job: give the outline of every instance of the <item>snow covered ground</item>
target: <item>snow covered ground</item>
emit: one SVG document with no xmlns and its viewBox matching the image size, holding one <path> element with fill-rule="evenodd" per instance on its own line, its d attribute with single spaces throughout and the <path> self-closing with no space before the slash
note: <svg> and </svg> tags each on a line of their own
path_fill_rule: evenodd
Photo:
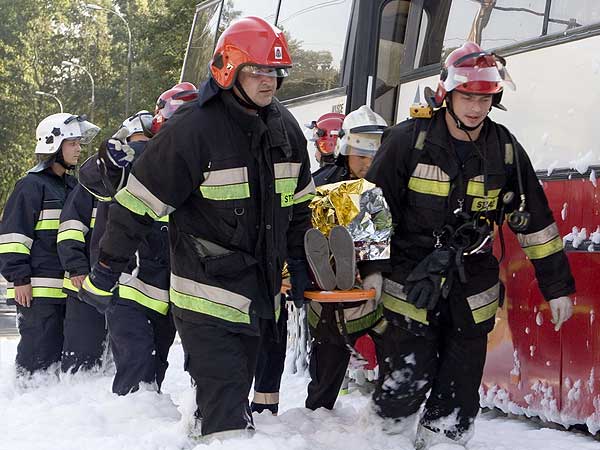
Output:
<svg viewBox="0 0 600 450">
<path fill-rule="evenodd" d="M 185 434 L 186 423 L 194 408 L 194 396 L 188 376 L 182 371 L 183 353 L 179 342 L 172 348 L 169 367 L 161 395 L 145 390 L 123 397 L 114 396 L 111 392 L 111 375 L 93 374 L 69 376 L 60 380 L 38 380 L 39 387 L 26 389 L 16 387 L 14 381 L 14 360 L 18 339 L 1 338 L 0 346 L 0 450 L 177 450 L 182 449 L 243 450 L 409 450 L 413 448 L 408 439 L 400 435 L 392 436 L 382 433 L 379 422 L 369 411 L 369 397 L 356 391 L 340 398 L 333 411 L 320 410 L 313 413 L 303 407 L 308 380 L 306 375 L 286 374 L 282 382 L 280 416 L 254 415 L 257 432 L 251 439 L 235 439 L 207 444 L 199 444 L 188 439 Z M 585 435 L 543 428 L 524 420 L 503 418 L 491 411 L 478 417 L 475 436 L 468 446 L 468 450 L 600 450 L 600 443 Z M 434 450 L 455 450 L 456 446 L 440 444 Z"/>
</svg>

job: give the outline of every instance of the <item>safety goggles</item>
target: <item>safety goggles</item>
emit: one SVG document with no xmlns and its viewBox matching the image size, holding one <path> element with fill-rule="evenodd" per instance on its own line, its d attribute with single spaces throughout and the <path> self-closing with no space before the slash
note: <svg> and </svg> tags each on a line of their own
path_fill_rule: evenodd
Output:
<svg viewBox="0 0 600 450">
<path fill-rule="evenodd" d="M 249 74 L 256 77 L 263 76 L 275 78 L 283 77 L 287 77 L 289 74 L 287 68 L 274 67 L 270 67 L 251 65 L 245 65 L 240 70 L 245 73 Z"/>
<path fill-rule="evenodd" d="M 78 122 L 81 138 L 80 143 L 85 145 L 90 143 L 93 139 L 99 132 L 100 128 L 88 121 L 86 115 L 72 115 L 64 121 L 64 125 L 68 125 L 74 122 Z"/>
<path fill-rule="evenodd" d="M 493 53 L 485 52 L 478 52 L 463 56 L 453 63 L 447 70 L 446 79 L 443 81 L 446 91 L 450 91 L 464 84 L 472 82 L 477 82 L 498 83 L 511 89 L 516 91 L 516 86 L 506 68 L 506 60 L 500 56 Z"/>
<path fill-rule="evenodd" d="M 197 99 L 199 94 L 197 90 L 185 90 L 187 91 L 182 91 L 175 94 L 169 99 L 166 100 L 160 99 L 157 104 L 157 108 L 160 112 L 164 119 L 169 119 L 180 106 L 184 103 Z"/>
</svg>

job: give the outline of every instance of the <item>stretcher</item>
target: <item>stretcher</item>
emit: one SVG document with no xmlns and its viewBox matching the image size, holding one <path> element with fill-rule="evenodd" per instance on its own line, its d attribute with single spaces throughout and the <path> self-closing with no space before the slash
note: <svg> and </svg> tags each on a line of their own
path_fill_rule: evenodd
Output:
<svg viewBox="0 0 600 450">
<path fill-rule="evenodd" d="M 304 292 L 305 299 L 322 303 L 332 303 L 353 302 L 369 300 L 375 298 L 376 293 L 375 289 L 364 290 L 362 289 L 354 289 L 350 290 L 343 290 L 324 291 L 308 290 Z M 288 278 L 282 282 L 281 292 L 285 294 L 291 287 Z"/>
</svg>

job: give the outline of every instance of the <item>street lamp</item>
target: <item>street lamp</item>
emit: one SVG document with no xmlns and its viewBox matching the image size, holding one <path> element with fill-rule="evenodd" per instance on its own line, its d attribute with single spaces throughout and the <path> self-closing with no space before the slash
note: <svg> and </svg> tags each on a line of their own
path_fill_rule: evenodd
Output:
<svg viewBox="0 0 600 450">
<path fill-rule="evenodd" d="M 61 65 L 68 67 L 76 67 L 80 69 L 86 73 L 89 77 L 91 82 L 91 104 L 90 119 L 92 123 L 94 116 L 95 94 L 95 85 L 94 80 L 90 72 L 84 67 L 78 64 L 68 61 L 62 61 Z"/>
<path fill-rule="evenodd" d="M 127 21 L 122 15 L 122 14 L 112 9 L 110 9 L 94 4 L 85 4 L 85 7 L 91 10 L 100 11 L 104 11 L 112 13 L 118 16 L 123 22 L 127 28 L 128 36 L 127 68 L 126 100 L 125 103 L 125 116 L 128 117 L 129 115 L 130 91 L 131 75 L 132 49 L 132 38 L 131 31 L 129 25 Z"/>
<path fill-rule="evenodd" d="M 60 100 L 55 95 L 51 94 L 41 91 L 35 91 L 35 94 L 38 95 L 43 96 L 47 96 L 52 98 L 58 102 L 60 108 L 60 112 L 63 113 L 63 106 Z"/>
</svg>

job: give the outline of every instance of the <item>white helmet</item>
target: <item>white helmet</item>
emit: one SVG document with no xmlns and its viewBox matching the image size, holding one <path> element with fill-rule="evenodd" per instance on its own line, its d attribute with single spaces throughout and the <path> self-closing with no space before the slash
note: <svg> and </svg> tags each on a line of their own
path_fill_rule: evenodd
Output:
<svg viewBox="0 0 600 450">
<path fill-rule="evenodd" d="M 122 124 L 122 128 L 127 128 L 128 132 L 127 133 L 126 138 L 130 138 L 133 134 L 138 133 L 144 133 L 145 130 L 149 130 L 152 122 L 153 116 L 149 111 L 144 110 L 140 110 L 135 114 L 127 118 Z"/>
<path fill-rule="evenodd" d="M 346 116 L 343 122 L 342 129 L 339 135 L 337 146 L 339 154 L 348 156 L 352 155 L 373 157 L 380 145 L 383 132 L 388 125 L 384 119 L 367 106 L 364 105 Z"/>
<path fill-rule="evenodd" d="M 51 155 L 57 153 L 60 149 L 63 140 L 80 138 L 82 144 L 87 144 L 93 139 L 100 130 L 100 128 L 86 120 L 86 115 L 78 116 L 67 113 L 57 113 L 46 117 L 39 124 L 36 129 L 36 143 L 35 154 L 40 155 Z"/>
</svg>

